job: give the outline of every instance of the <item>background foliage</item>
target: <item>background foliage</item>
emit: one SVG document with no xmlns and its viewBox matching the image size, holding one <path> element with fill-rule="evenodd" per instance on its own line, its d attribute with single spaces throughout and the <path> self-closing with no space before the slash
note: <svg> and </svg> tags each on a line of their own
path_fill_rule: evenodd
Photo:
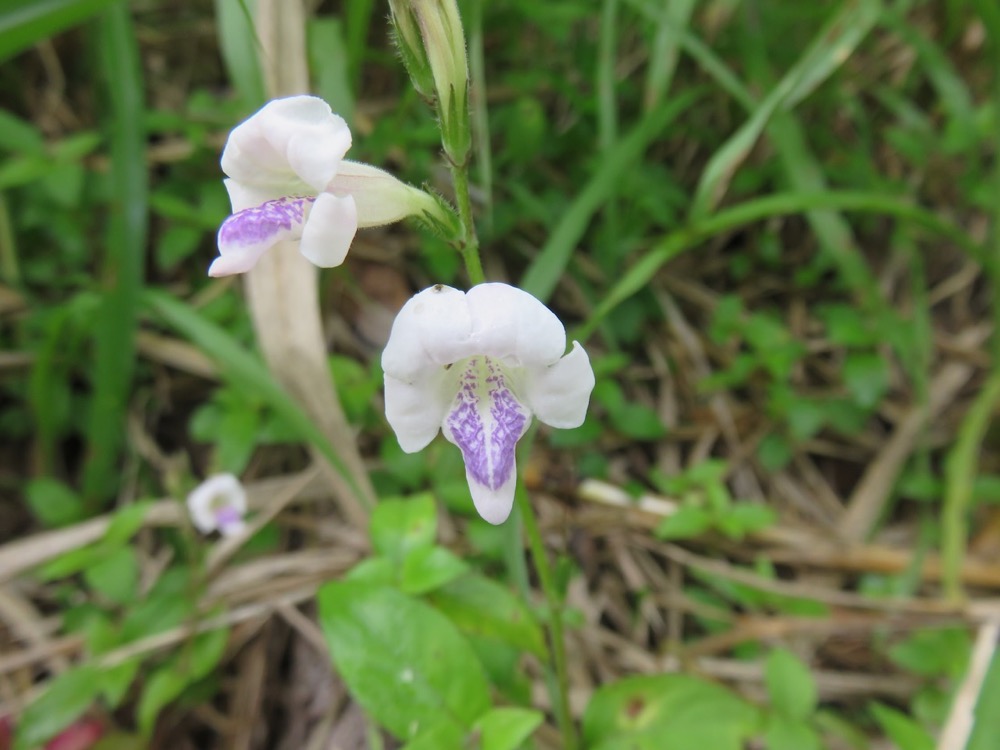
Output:
<svg viewBox="0 0 1000 750">
<path fill-rule="evenodd" d="M 475 198 L 487 274 L 520 285 L 551 305 L 590 351 L 599 378 L 587 422 L 577 430 L 539 434 L 522 470 L 558 568 L 554 584 L 570 626 L 571 704 L 586 748 L 927 748 L 972 697 L 955 701 L 957 687 L 990 664 L 988 629 L 1000 580 L 1000 465 L 990 424 L 1000 392 L 994 357 L 1000 204 L 1000 12 L 988 1 L 859 0 L 796 4 L 763 0 L 468 0 L 462 3 L 473 79 Z M 458 452 L 441 441 L 417 456 L 403 455 L 382 417 L 378 356 L 394 313 L 411 292 L 436 282 L 464 286 L 458 254 L 414 225 L 362 233 L 344 267 L 321 276 L 333 376 L 382 501 L 366 530 L 343 520 L 302 446 L 324 443 L 311 418 L 276 384 L 257 354 L 239 283 L 206 278 L 217 228 L 229 209 L 217 161 L 228 130 L 264 102 L 256 42 L 247 32 L 252 3 L 217 1 L 10 0 L 0 10 L 0 748 L 39 746 L 68 728 L 101 727 L 103 747 L 482 747 L 490 750 L 560 746 L 545 691 L 546 607 L 521 557 L 517 522 L 495 529 L 473 517 Z M 391 44 L 382 3 L 311 3 L 307 50 L 314 90 L 350 121 L 355 135 L 351 156 L 448 193 L 435 117 L 409 85 Z M 195 537 L 178 502 L 200 477 L 222 469 L 243 475 L 266 524 L 238 551 Z M 979 715 L 992 717 L 1000 700 L 995 665 L 983 681 Z M 992 729 L 982 720 L 968 747 L 991 747 Z"/>
</svg>

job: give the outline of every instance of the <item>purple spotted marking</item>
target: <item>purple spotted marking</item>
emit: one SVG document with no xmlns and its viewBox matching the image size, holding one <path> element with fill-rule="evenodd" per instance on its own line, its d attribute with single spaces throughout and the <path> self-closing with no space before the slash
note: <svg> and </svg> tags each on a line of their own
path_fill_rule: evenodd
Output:
<svg viewBox="0 0 1000 750">
<path fill-rule="evenodd" d="M 242 521 L 242 515 L 239 510 L 231 506 L 226 506 L 215 509 L 214 513 L 217 523 L 220 528 L 226 527 Z"/>
<path fill-rule="evenodd" d="M 481 371 L 477 358 L 472 358 L 461 377 L 454 407 L 446 421 L 454 441 L 461 451 L 469 474 L 476 482 L 493 490 L 499 489 L 511 476 L 515 462 L 515 446 L 523 433 L 528 417 L 524 409 L 507 386 L 503 373 L 488 357 L 483 359 L 487 375 L 485 382 L 486 394 L 482 394 Z M 489 424 L 484 424 L 484 415 L 480 409 L 480 395 L 486 395 L 489 400 Z"/>
<path fill-rule="evenodd" d="M 306 208 L 316 201 L 314 197 L 288 197 L 269 201 L 257 206 L 242 210 L 228 217 L 221 226 L 218 239 L 220 245 L 234 245 L 242 247 L 254 246 L 272 240 L 280 231 L 291 232 L 294 226 L 300 226 L 304 223 Z"/>
</svg>

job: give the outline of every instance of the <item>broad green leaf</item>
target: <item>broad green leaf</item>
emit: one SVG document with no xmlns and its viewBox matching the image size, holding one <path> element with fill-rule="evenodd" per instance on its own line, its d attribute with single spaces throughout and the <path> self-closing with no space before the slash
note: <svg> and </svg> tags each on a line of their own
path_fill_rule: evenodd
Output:
<svg viewBox="0 0 1000 750">
<path fill-rule="evenodd" d="M 481 750 L 516 750 L 534 731 L 544 721 L 544 715 L 539 711 L 520 708 L 504 707 L 491 709 L 477 720 L 474 728 L 479 734 Z"/>
<path fill-rule="evenodd" d="M 843 368 L 844 382 L 855 401 L 861 406 L 868 408 L 872 408 L 876 406 L 888 390 L 890 374 L 888 363 L 879 354 L 872 352 L 851 352 L 846 357 Z"/>
<path fill-rule="evenodd" d="M 65 484 L 55 478 L 41 477 L 30 481 L 27 486 L 25 499 L 35 517 L 48 527 L 56 527 L 68 525 L 82 520 L 87 514 L 81 498 Z"/>
<path fill-rule="evenodd" d="M 135 594 L 139 576 L 139 570 L 134 550 L 130 547 L 124 546 L 111 551 L 102 559 L 87 567 L 83 572 L 86 583 L 94 590 L 116 604 L 127 604 L 132 600 Z"/>
<path fill-rule="evenodd" d="M 433 593 L 429 598 L 432 604 L 465 632 L 502 641 L 523 650 L 542 656 L 546 653 L 543 635 L 531 613 L 517 596 L 500 584 L 484 576 L 474 573 L 470 573 L 451 582 Z"/>
<path fill-rule="evenodd" d="M 0 11 L 0 62 L 40 41 L 82 22 L 120 0 L 5 0 Z"/>
<path fill-rule="evenodd" d="M 442 586 L 460 576 L 468 570 L 468 565 L 453 553 L 441 546 L 419 548 L 411 551 L 403 561 L 400 579 L 400 587 L 403 592 L 416 595 L 426 593 Z"/>
<path fill-rule="evenodd" d="M 140 657 L 132 657 L 113 667 L 105 669 L 101 672 L 99 690 L 102 698 L 110 707 L 115 708 L 120 705 L 140 668 L 142 664 Z"/>
<path fill-rule="evenodd" d="M 771 651 L 767 658 L 765 669 L 765 680 L 773 708 L 779 713 L 792 719 L 803 720 L 811 716 L 817 705 L 817 689 L 811 673 L 806 665 L 789 651 L 780 648 Z"/>
<path fill-rule="evenodd" d="M 405 745 L 402 750 L 467 750 L 467 730 L 453 720 L 447 719 L 438 719 L 430 726 L 421 725 L 416 729 L 417 735 Z"/>
<path fill-rule="evenodd" d="M 934 750 L 935 744 L 933 739 L 926 729 L 922 727 L 906 714 L 878 703 L 872 703 L 869 708 L 876 721 L 892 742 L 901 750 Z"/>
<path fill-rule="evenodd" d="M 967 668 L 971 645 L 970 635 L 966 629 L 953 627 L 920 630 L 890 647 L 888 653 L 889 659 L 896 665 L 925 677 L 944 677 L 959 678 Z"/>
<path fill-rule="evenodd" d="M 823 750 L 820 738 L 813 728 L 801 720 L 780 714 L 769 716 L 765 733 L 765 738 L 768 750 Z"/>
<path fill-rule="evenodd" d="M 400 561 L 412 550 L 433 545 L 437 528 L 437 511 L 433 497 L 428 494 L 421 494 L 410 498 L 380 502 L 372 511 L 369 532 L 373 547 L 377 553 Z"/>
<path fill-rule="evenodd" d="M 14 750 L 29 750 L 41 746 L 75 721 L 90 707 L 97 695 L 100 685 L 100 673 L 97 667 L 88 665 L 70 669 L 52 680 L 45 692 L 26 709 L 18 724 Z"/>
<path fill-rule="evenodd" d="M 711 512 L 704 508 L 691 505 L 685 505 L 678 508 L 676 512 L 664 517 L 655 530 L 655 535 L 662 539 L 682 539 L 696 537 L 706 532 L 711 528 L 713 519 Z"/>
<path fill-rule="evenodd" d="M 690 750 L 695 747 L 716 750 L 742 750 L 745 741 L 757 731 L 760 720 L 758 711 L 729 690 L 701 679 L 679 674 L 630 677 L 597 689 L 583 716 L 583 736 L 587 750 Z"/>
<path fill-rule="evenodd" d="M 490 707 L 489 688 L 483 670 L 470 645 L 450 621 L 433 607 L 390 588 L 374 588 L 362 583 L 327 583 L 317 595 L 321 624 L 333 661 L 352 694 L 372 717 L 400 739 L 409 739 L 418 735 L 420 726 L 448 718 L 467 729 Z"/>
<path fill-rule="evenodd" d="M 187 676 L 175 669 L 172 662 L 155 670 L 150 677 L 146 680 L 136 713 L 140 732 L 147 737 L 151 735 L 158 717 L 162 709 L 179 697 L 189 683 Z"/>
</svg>

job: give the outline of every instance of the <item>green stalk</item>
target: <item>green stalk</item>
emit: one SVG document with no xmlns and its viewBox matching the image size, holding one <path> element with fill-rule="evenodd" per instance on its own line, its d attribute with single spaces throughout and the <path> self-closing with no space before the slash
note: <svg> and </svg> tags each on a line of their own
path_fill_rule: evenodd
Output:
<svg viewBox="0 0 1000 750">
<path fill-rule="evenodd" d="M 459 241 L 459 251 L 463 259 L 471 285 L 482 284 L 485 280 L 485 276 L 480 259 L 478 239 L 474 221 L 469 190 L 468 159 L 462 165 L 450 164 L 451 171 L 461 225 L 461 235 Z"/>
<path fill-rule="evenodd" d="M 569 687 L 565 643 L 565 633 L 562 615 L 562 601 L 556 586 L 553 572 L 529 496 L 519 476 L 515 497 L 523 522 L 526 535 L 548 608 L 547 626 L 552 664 L 556 677 L 556 689 L 552 691 L 553 706 L 562 736 L 564 750 L 575 750 L 579 747 L 577 735 L 569 705 Z"/>
</svg>

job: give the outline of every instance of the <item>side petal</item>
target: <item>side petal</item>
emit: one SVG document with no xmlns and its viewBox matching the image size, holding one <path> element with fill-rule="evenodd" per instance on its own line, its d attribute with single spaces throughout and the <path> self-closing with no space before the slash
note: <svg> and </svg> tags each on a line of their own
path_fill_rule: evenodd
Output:
<svg viewBox="0 0 1000 750">
<path fill-rule="evenodd" d="M 349 194 L 353 197 L 357 205 L 359 227 L 363 228 L 379 226 L 399 221 L 419 211 L 420 207 L 413 198 L 414 190 L 387 172 L 371 165 L 344 160 L 340 165 L 337 173 L 326 189 L 338 195 Z"/>
<path fill-rule="evenodd" d="M 344 120 L 333 113 L 325 100 L 310 96 L 293 96 L 271 101 L 231 132 L 222 156 L 222 169 L 229 177 L 249 185 L 282 187 L 298 181 L 318 192 L 322 191 L 334 176 L 341 160 L 351 144 L 350 130 Z"/>
<path fill-rule="evenodd" d="M 473 353 L 469 349 L 471 323 L 465 293 L 444 285 L 435 285 L 424 290 L 408 300 L 396 317 L 382 359 L 382 366 L 385 373 L 406 382 L 413 382 L 430 370 L 444 367 Z"/>
<path fill-rule="evenodd" d="M 502 523 L 508 516 L 512 507 L 516 477 L 515 447 L 530 423 L 531 413 L 513 394 L 498 363 L 486 357 L 473 357 L 467 364 L 458 381 L 458 392 L 444 416 L 441 429 L 446 438 L 461 450 L 466 467 L 466 475 L 476 509 L 484 519 L 493 524 Z"/>
<path fill-rule="evenodd" d="M 532 295 L 518 288 L 502 283 L 485 283 L 473 287 L 466 295 L 472 321 L 472 335 L 474 351 L 496 357 L 516 366 L 548 365 L 558 360 L 565 351 L 565 329 L 557 317 L 542 303 Z"/>
<path fill-rule="evenodd" d="M 298 239 L 302 234 L 307 212 L 313 198 L 282 198 L 237 212 L 224 221 L 218 233 L 218 244 L 220 255 L 211 265 L 208 272 L 210 276 L 222 276 L 245 272 L 253 267 L 264 252 L 280 241 Z"/>
<path fill-rule="evenodd" d="M 553 365 L 546 367 L 527 369 L 524 381 L 525 399 L 534 414 L 543 422 L 553 427 L 566 429 L 579 427 L 585 418 L 590 396 L 595 384 L 595 377 L 587 354 L 578 342 L 574 342 L 572 350 Z"/>
<path fill-rule="evenodd" d="M 425 448 L 437 434 L 449 405 L 450 398 L 443 388 L 444 370 L 440 375 L 432 374 L 416 383 L 407 383 L 386 373 L 385 380 L 385 411 L 386 417 L 396 436 L 400 446 L 404 452 L 413 453 Z"/>
<path fill-rule="evenodd" d="M 310 261 L 320 267 L 327 268 L 341 265 L 344 261 L 357 230 L 357 210 L 353 199 L 349 196 L 340 198 L 328 193 L 322 193 L 316 199 L 301 234 L 300 253 Z"/>
</svg>

